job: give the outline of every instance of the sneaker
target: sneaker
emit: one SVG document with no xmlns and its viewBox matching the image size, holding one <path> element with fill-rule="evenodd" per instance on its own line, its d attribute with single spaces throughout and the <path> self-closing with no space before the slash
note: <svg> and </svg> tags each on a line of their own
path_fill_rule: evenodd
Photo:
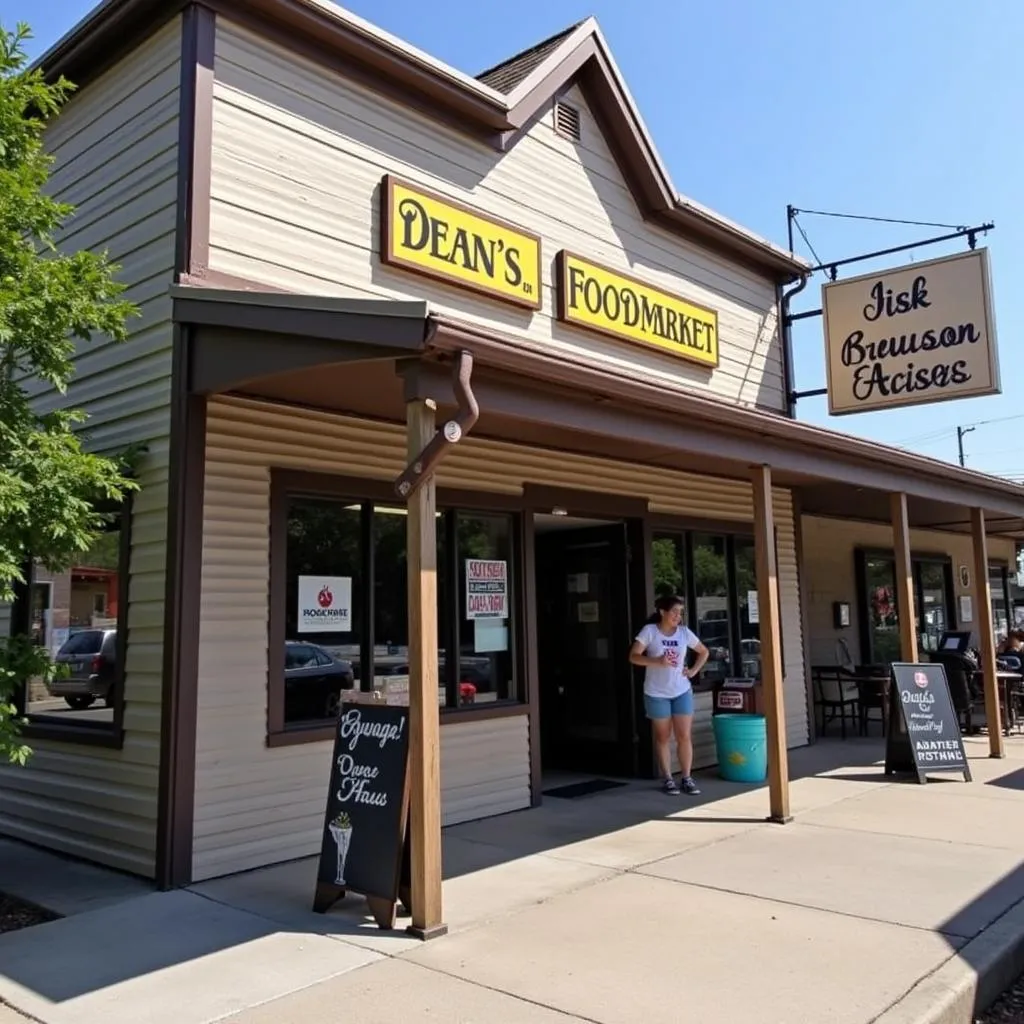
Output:
<svg viewBox="0 0 1024 1024">
<path fill-rule="evenodd" d="M 673 778 L 669 777 L 664 780 L 662 784 L 662 791 L 666 794 L 677 795 L 681 792 L 679 786 Z"/>
<path fill-rule="evenodd" d="M 693 796 L 700 795 L 700 790 L 694 781 L 691 777 L 686 777 L 681 780 L 680 787 L 682 793 Z"/>
</svg>

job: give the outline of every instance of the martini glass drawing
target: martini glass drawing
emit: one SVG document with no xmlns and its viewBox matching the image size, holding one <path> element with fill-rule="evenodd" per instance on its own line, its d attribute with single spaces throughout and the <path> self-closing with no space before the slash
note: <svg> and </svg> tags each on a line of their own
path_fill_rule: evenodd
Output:
<svg viewBox="0 0 1024 1024">
<path fill-rule="evenodd" d="M 343 888 L 346 884 L 344 875 L 347 856 L 350 846 L 352 834 L 352 825 L 348 814 L 342 810 L 329 824 L 329 829 L 336 845 L 336 877 L 335 884 Z"/>
</svg>

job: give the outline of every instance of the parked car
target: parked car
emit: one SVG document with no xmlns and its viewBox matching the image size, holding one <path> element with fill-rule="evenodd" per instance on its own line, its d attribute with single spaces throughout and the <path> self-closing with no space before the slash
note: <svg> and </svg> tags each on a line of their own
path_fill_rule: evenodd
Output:
<svg viewBox="0 0 1024 1024">
<path fill-rule="evenodd" d="M 117 666 L 116 653 L 117 629 L 84 628 L 70 635 L 53 659 L 59 670 L 46 687 L 52 697 L 62 697 L 72 710 L 87 710 L 99 697 L 109 707 L 113 705 Z"/>
<path fill-rule="evenodd" d="M 285 722 L 315 721 L 336 716 L 342 690 L 354 688 L 354 675 L 351 663 L 335 658 L 325 649 L 315 644 L 298 641 L 287 641 L 285 657 Z"/>
</svg>

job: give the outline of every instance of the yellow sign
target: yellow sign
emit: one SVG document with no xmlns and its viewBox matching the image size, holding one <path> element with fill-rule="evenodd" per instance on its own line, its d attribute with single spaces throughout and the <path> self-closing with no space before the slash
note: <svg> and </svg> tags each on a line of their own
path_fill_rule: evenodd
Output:
<svg viewBox="0 0 1024 1024">
<path fill-rule="evenodd" d="M 719 365 L 717 314 L 637 279 L 594 263 L 563 250 L 558 254 L 558 319 L 620 339 L 651 346 L 688 360 L 710 367 Z"/>
<path fill-rule="evenodd" d="M 423 274 L 445 283 L 473 290 L 507 302 L 537 310 L 541 304 L 541 242 L 538 236 L 451 200 L 387 175 L 382 182 L 381 201 L 383 215 L 381 257 L 385 263 Z"/>
</svg>

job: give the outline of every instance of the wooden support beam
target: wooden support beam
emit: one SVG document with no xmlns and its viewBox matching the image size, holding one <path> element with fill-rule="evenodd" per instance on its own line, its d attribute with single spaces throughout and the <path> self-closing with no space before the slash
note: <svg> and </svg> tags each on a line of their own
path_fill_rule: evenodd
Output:
<svg viewBox="0 0 1024 1024">
<path fill-rule="evenodd" d="M 891 498 L 891 511 L 894 545 L 894 572 L 901 644 L 901 661 L 911 663 L 918 663 L 918 652 L 913 573 L 907 500 L 906 493 L 892 493 Z"/>
<path fill-rule="evenodd" d="M 980 508 L 971 508 L 971 516 L 973 543 L 976 611 L 975 619 L 978 624 L 979 644 L 982 657 L 981 667 L 984 675 L 984 688 L 986 719 L 988 730 L 991 758 L 1001 758 L 1005 756 L 997 673 L 996 650 L 989 579 L 986 529 L 984 510 Z"/>
<path fill-rule="evenodd" d="M 438 693 L 436 486 L 432 474 L 409 498 L 407 524 L 407 562 L 408 586 L 410 766 L 411 933 L 426 940 L 443 934 L 448 930 L 442 922 L 442 894 L 440 740 Z M 419 457 L 436 432 L 433 403 L 417 399 L 407 404 L 407 442 L 410 462 Z"/>
<path fill-rule="evenodd" d="M 769 820 L 782 823 L 792 820 L 790 809 L 788 765 L 783 688 L 781 629 L 771 470 L 766 464 L 751 468 L 754 504 L 754 534 L 759 608 L 761 669 L 767 732 L 768 772 L 770 807 Z"/>
</svg>

